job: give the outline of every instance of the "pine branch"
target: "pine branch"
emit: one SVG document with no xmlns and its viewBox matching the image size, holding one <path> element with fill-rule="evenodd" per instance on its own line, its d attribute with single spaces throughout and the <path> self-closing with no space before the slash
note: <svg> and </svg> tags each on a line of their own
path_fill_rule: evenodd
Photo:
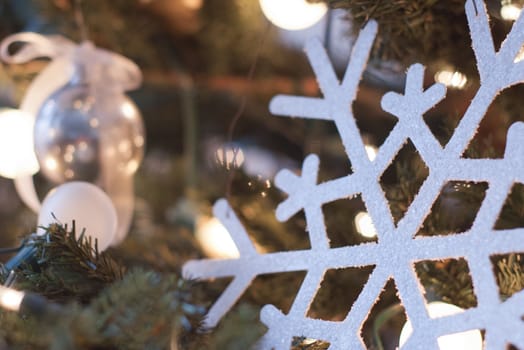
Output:
<svg viewBox="0 0 524 350">
<path fill-rule="evenodd" d="M 121 280 L 125 269 L 120 266 L 106 253 L 98 251 L 97 242 L 93 245 L 91 237 L 82 233 L 77 235 L 74 221 L 70 231 L 66 225 L 54 224 L 47 227 L 44 235 L 35 237 L 34 245 L 37 249 L 33 261 L 23 264 L 16 272 L 19 278 L 16 284 L 17 288 L 38 293 L 52 300 L 61 301 L 75 300 L 85 303 L 95 296 L 105 287 L 116 281 Z"/>
<path fill-rule="evenodd" d="M 197 338 L 194 332 L 198 329 L 205 310 L 192 303 L 192 282 L 180 279 L 174 275 L 136 269 L 126 274 L 123 279 L 115 282 L 105 289 L 86 306 L 79 305 L 75 302 L 64 305 L 61 313 L 53 315 L 53 319 L 45 318 L 35 318 L 29 315 L 21 317 L 14 313 L 6 311 L 0 312 L 0 345 L 3 341 L 14 349 L 54 349 L 58 350 L 75 349 L 167 349 L 171 343 L 184 345 L 190 342 L 186 339 Z"/>
<path fill-rule="evenodd" d="M 235 311 L 227 316 L 220 325 L 205 341 L 199 348 L 209 350 L 219 350 L 223 349 L 234 350 L 238 350 L 251 349 L 256 342 L 263 334 L 267 328 L 259 321 L 258 308 L 248 304 L 241 304 Z"/>
<path fill-rule="evenodd" d="M 425 0 L 409 1 L 399 0 L 387 1 L 365 0 L 350 1 L 346 0 L 326 0 L 332 7 L 347 9 L 349 16 L 354 24 L 354 31 L 358 31 L 361 26 L 371 19 L 375 19 L 379 24 L 379 39 L 376 51 L 380 58 L 397 60 L 407 64 L 415 62 L 420 62 L 427 66 L 439 64 L 443 61 L 456 67 L 472 76 L 476 75 L 473 55 L 464 12 L 464 0 L 451 0 L 443 1 Z M 500 26 L 496 27 L 498 37 L 502 35 Z M 461 55 L 456 54 L 461 51 Z"/>
<path fill-rule="evenodd" d="M 90 346 L 94 345 L 90 339 L 95 338 L 100 344 L 108 343 L 119 348 L 134 349 L 164 349 L 173 341 L 177 342 L 175 335 L 182 336 L 199 328 L 204 309 L 192 303 L 192 282 L 180 279 L 172 274 L 160 274 L 155 272 L 136 269 L 127 274 L 123 280 L 112 285 L 90 303 L 89 307 L 84 310 L 81 315 L 83 320 L 91 323 L 91 334 L 86 334 L 85 340 Z"/>
</svg>

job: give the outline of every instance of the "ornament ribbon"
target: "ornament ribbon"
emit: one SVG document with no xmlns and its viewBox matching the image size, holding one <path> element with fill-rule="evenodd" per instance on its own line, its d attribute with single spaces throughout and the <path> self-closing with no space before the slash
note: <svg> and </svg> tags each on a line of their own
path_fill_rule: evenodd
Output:
<svg viewBox="0 0 524 350">
<path fill-rule="evenodd" d="M 85 63 L 91 66 L 101 65 L 111 69 L 104 70 L 104 80 L 113 83 L 118 84 L 124 91 L 136 89 L 141 85 L 142 77 L 140 70 L 136 64 L 124 56 L 103 49 L 97 48 L 89 41 L 78 44 L 60 35 L 52 35 L 46 36 L 31 32 L 24 32 L 12 35 L 4 39 L 0 46 L 0 58 L 4 61 L 11 64 L 16 64 L 25 63 L 37 58 L 47 57 L 52 59 L 50 66 L 56 66 L 56 61 L 61 61 L 65 59 L 71 64 L 80 64 Z M 9 51 L 9 47 L 15 43 L 24 43 L 24 46 L 12 55 Z M 39 75 L 46 74 L 46 69 Z M 63 70 L 64 65 L 60 64 Z"/>
</svg>

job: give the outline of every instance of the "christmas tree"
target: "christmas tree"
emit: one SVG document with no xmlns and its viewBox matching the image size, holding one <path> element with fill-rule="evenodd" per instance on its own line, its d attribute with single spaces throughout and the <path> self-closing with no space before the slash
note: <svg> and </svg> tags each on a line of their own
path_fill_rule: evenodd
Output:
<svg viewBox="0 0 524 350">
<path fill-rule="evenodd" d="M 311 97 L 326 96 L 319 73 L 330 69 L 326 63 L 333 62 L 333 74 L 342 80 L 358 34 L 377 23 L 377 39 L 369 41 L 369 61 L 352 104 L 352 113 L 371 162 L 397 124 L 394 104 L 382 110 L 380 102 L 387 92 L 403 95 L 416 80 L 426 92 L 436 81 L 447 86 L 446 98 L 423 113 L 423 122 L 441 147 L 451 143 L 456 128 L 485 79 L 471 37 L 463 1 L 331 1 L 316 4 L 323 19 L 302 35 L 321 35 L 327 60 L 308 61 L 297 45 L 297 32 L 277 28 L 283 24 L 266 12 L 269 1 L 111 1 L 74 1 L 15 0 L 3 4 L 1 37 L 24 31 L 63 35 L 78 41 L 89 38 L 95 45 L 132 59 L 143 72 L 143 87 L 127 93 L 141 111 L 145 126 L 147 145 L 143 163 L 134 176 L 134 214 L 127 238 L 105 250 L 101 238 L 72 222 L 57 221 L 42 228 L 44 235 L 30 235 L 36 231 L 36 216 L 19 199 L 11 180 L 0 179 L 3 260 L 2 283 L 25 293 L 18 312 L 1 310 L 0 340 L 5 348 L 58 349 L 248 349 L 263 337 L 268 328 L 258 319 L 262 305 L 271 304 L 288 315 L 307 275 L 301 268 L 269 275 L 257 275 L 226 316 L 211 323 L 205 315 L 231 283 L 231 278 L 202 281 L 182 278 L 182 266 L 189 260 L 243 256 L 211 214 L 212 203 L 224 196 L 231 207 L 223 219 L 231 220 L 231 212 L 249 235 L 257 254 L 313 249 L 311 217 L 307 210 L 290 211 L 286 223 L 276 221 L 275 209 L 289 197 L 273 179 L 277 171 L 285 167 L 301 174 L 301 162 L 312 152 L 321 159 L 317 183 L 327 183 L 353 173 L 359 162 L 348 164 L 348 147 L 338 137 L 336 121 L 275 117 L 267 110 L 271 97 L 280 94 Z M 471 230 L 490 185 L 481 181 L 445 181 L 416 237 L 440 237 Z M 399 225 L 432 172 L 423 151 L 414 137 L 405 141 L 379 179 L 394 225 Z M 416 262 L 415 269 L 427 303 L 444 302 L 468 310 L 479 305 L 467 258 L 449 258 Z M 461 156 L 468 159 L 501 158 L 508 153 L 509 127 L 521 119 L 520 84 L 500 92 L 486 112 L 479 129 Z M 373 272 L 372 266 L 327 269 L 306 313 L 309 318 L 337 322 L 345 319 Z M 358 247 L 378 240 L 364 195 L 328 201 L 321 208 L 330 248 Z M 393 349 L 401 343 L 406 314 L 395 280 L 386 283 L 359 332 L 367 349 Z M 19 107 L 33 78 L 50 63 L 35 59 L 29 63 L 2 65 L 0 101 L 5 108 Z M 520 2 L 470 1 L 470 12 L 481 18 L 486 7 L 494 48 L 498 51 L 520 13 Z M 524 288 L 523 262 L 519 253 L 490 256 L 501 302 L 509 299 Z M 508 230 L 524 227 L 524 188 L 518 181 L 511 188 L 493 229 Z M 293 334 L 292 349 L 327 349 L 330 345 L 328 337 Z M 33 176 L 40 199 L 53 185 L 46 173 Z M 93 167 L 74 169 L 89 177 Z M 297 114 L 274 107 L 274 114 Z M 426 72 L 410 65 L 419 62 L 426 66 Z M 305 261 L 290 261 L 293 266 L 303 266 Z M 287 17 L 300 17 L 276 8 Z M 308 157 L 302 172 L 313 163 Z"/>
</svg>

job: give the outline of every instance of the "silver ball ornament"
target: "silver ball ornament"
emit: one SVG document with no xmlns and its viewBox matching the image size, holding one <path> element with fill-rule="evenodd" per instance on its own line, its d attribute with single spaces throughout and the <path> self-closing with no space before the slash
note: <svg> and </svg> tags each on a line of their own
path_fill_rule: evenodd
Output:
<svg viewBox="0 0 524 350">
<path fill-rule="evenodd" d="M 83 82 L 68 84 L 51 95 L 42 105 L 36 118 L 34 132 L 35 150 L 42 172 L 47 179 L 58 184 L 68 181 L 87 181 L 104 187 L 105 179 L 118 177 L 115 173 L 131 175 L 135 172 L 143 157 L 144 141 L 143 123 L 139 111 L 131 100 L 121 90 L 103 86 L 95 86 Z"/>
</svg>

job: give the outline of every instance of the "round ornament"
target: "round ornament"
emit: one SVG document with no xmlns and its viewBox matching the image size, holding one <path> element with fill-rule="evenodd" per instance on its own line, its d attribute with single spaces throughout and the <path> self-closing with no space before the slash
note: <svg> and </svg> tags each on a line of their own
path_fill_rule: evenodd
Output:
<svg viewBox="0 0 524 350">
<path fill-rule="evenodd" d="M 40 168 L 45 178 L 58 185 L 70 181 L 87 181 L 103 189 L 115 206 L 118 220 L 117 232 L 110 244 L 117 244 L 125 238 L 132 218 L 134 204 L 133 185 L 133 176 L 143 157 L 144 141 L 144 127 L 139 111 L 125 93 L 140 86 L 142 76 L 139 67 L 128 59 L 113 52 L 98 48 L 88 41 L 77 44 L 61 36 L 44 36 L 35 33 L 28 32 L 11 35 L 0 43 L 0 58 L 9 63 L 16 64 L 27 62 L 37 58 L 48 57 L 52 60 L 32 82 L 19 108 L 35 117 L 33 130 L 35 170 L 29 173 L 21 172 L 15 175 L 15 186 L 22 200 L 36 212 L 40 212 L 41 204 L 31 175 Z M 8 48 L 15 43 L 23 43 L 22 48 L 13 52 Z"/>
<path fill-rule="evenodd" d="M 111 200 L 101 189 L 94 185 L 84 182 L 75 182 L 66 183 L 55 188 L 49 192 L 42 203 L 42 207 L 38 219 L 38 234 L 42 234 L 46 231 L 40 227 L 46 227 L 53 223 L 59 222 L 63 224 L 71 225 L 73 220 L 75 221 L 76 230 L 78 234 L 85 228 L 86 235 L 90 236 L 98 241 L 98 247 L 99 251 L 105 250 L 112 242 L 115 236 L 117 228 L 117 214 Z"/>
<path fill-rule="evenodd" d="M 82 79 L 71 82 L 51 95 L 42 105 L 36 118 L 34 131 L 35 151 L 43 173 L 47 179 L 58 184 L 68 181 L 88 181 L 105 187 L 104 179 L 109 176 L 107 172 L 119 171 L 131 175 L 135 172 L 143 156 L 144 141 L 143 124 L 139 111 L 131 100 L 120 90 L 98 84 L 91 84 Z"/>
</svg>

